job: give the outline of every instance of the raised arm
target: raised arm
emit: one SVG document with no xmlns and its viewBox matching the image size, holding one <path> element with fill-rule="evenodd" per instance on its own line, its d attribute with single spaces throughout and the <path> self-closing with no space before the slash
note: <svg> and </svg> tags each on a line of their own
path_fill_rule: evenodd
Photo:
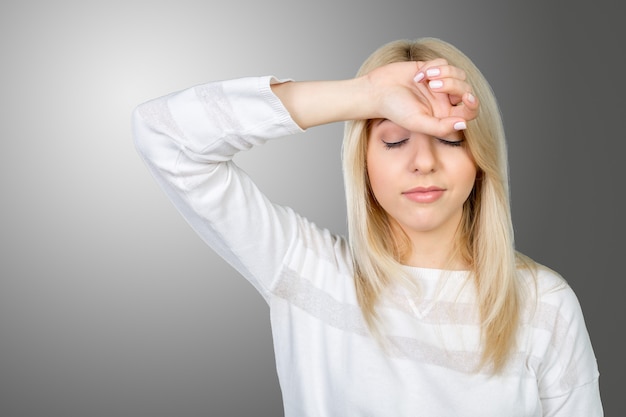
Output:
<svg viewBox="0 0 626 417">
<path fill-rule="evenodd" d="M 410 130 L 438 136 L 445 136 L 455 130 L 463 129 L 463 123 L 476 117 L 478 110 L 478 102 L 472 94 L 471 88 L 465 81 L 465 74 L 461 69 L 448 65 L 444 59 L 425 62 L 404 62 L 391 64 L 380 67 L 365 75 L 356 78 L 338 81 L 293 82 L 274 85 L 272 89 L 286 107 L 295 121 L 304 129 L 318 125 L 347 120 L 386 118 Z"/>
<path fill-rule="evenodd" d="M 231 161 L 235 154 L 272 139 L 294 134 L 312 126 L 350 119 L 387 118 L 410 129 L 443 136 L 455 129 L 455 125 L 476 116 L 477 103 L 470 98 L 470 89 L 461 70 L 448 66 L 443 60 L 426 63 L 402 63 L 385 66 L 363 77 L 340 81 L 298 82 L 279 83 L 271 77 L 251 78 L 210 83 L 152 100 L 139 106 L 134 113 L 134 128 L 135 142 L 139 152 L 159 184 L 191 226 L 211 247 L 257 287 L 262 294 L 268 295 L 284 263 L 303 240 L 333 254 L 345 250 L 341 240 L 314 226 L 288 208 L 272 204 L 258 189 L 250 178 Z M 434 67 L 440 71 L 439 75 L 418 77 Z M 442 86 L 433 88 L 427 84 L 432 81 L 441 81 Z"/>
</svg>

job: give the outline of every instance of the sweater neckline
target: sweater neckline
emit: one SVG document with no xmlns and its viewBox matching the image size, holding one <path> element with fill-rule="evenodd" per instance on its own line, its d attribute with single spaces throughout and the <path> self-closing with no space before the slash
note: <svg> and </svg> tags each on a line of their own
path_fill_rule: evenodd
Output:
<svg viewBox="0 0 626 417">
<path fill-rule="evenodd" d="M 449 270 L 433 268 L 418 267 L 414 266 L 402 265 L 401 266 L 403 270 L 408 273 L 412 276 L 416 278 L 427 279 L 439 279 L 445 276 L 446 277 L 460 279 L 466 279 L 470 275 L 471 271 L 467 270 Z"/>
</svg>

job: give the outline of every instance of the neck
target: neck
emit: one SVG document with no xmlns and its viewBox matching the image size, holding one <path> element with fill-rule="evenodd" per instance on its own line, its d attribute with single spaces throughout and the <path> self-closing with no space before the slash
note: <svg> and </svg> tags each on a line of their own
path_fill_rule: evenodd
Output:
<svg viewBox="0 0 626 417">
<path fill-rule="evenodd" d="M 452 230 L 440 229 L 422 232 L 408 231 L 402 229 L 400 225 L 394 223 L 393 228 L 394 234 L 403 233 L 408 236 L 410 244 L 410 248 L 408 248 L 402 262 L 408 266 L 436 269 L 461 270 L 467 270 L 469 266 L 455 251 L 458 236 L 456 227 Z"/>
</svg>

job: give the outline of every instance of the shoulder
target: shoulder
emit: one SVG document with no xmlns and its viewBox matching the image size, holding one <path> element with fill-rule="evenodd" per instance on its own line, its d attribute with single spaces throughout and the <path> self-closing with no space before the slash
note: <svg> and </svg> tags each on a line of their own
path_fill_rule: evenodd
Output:
<svg viewBox="0 0 626 417">
<path fill-rule="evenodd" d="M 578 299 L 572 288 L 564 277 L 559 273 L 541 264 L 535 264 L 533 268 L 525 268 L 518 271 L 522 284 L 523 292 L 529 299 L 541 304 L 545 304 L 555 306 L 562 306 L 568 308 L 579 308 Z"/>
<path fill-rule="evenodd" d="M 542 265 L 537 265 L 534 270 L 525 270 L 520 273 L 525 283 L 523 287 L 524 299 L 524 321 L 537 331 L 546 332 L 551 335 L 551 344 L 571 343 L 582 337 L 587 338 L 586 326 L 580 303 L 576 294 L 565 278 L 555 271 Z"/>
<path fill-rule="evenodd" d="M 537 265 L 535 269 L 522 270 L 520 275 L 526 283 L 525 299 L 523 317 L 523 327 L 528 342 L 527 346 L 539 383 L 541 396 L 545 398 L 554 398 L 571 393 L 576 389 L 591 383 L 597 383 L 598 373 L 597 364 L 579 301 L 573 289 L 560 274 L 542 265 Z"/>
</svg>

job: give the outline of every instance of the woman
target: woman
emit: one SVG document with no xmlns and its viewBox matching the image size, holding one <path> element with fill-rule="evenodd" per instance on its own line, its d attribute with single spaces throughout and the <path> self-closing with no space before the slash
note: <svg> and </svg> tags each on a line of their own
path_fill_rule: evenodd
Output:
<svg viewBox="0 0 626 417">
<path fill-rule="evenodd" d="M 504 133 L 496 101 L 485 78 L 467 57 L 451 45 L 438 39 L 391 42 L 370 55 L 354 79 L 310 82 L 281 82 L 269 76 L 209 83 L 145 103 L 134 114 L 136 146 L 158 182 L 199 235 L 256 287 L 269 304 L 277 367 L 286 416 L 603 416 L 599 395 L 597 365 L 577 299 L 560 275 L 515 252 L 510 214 Z M 231 160 L 236 152 L 319 125 L 346 121 L 343 155 L 350 239 L 330 234 L 285 207 L 272 204 Z"/>
</svg>

